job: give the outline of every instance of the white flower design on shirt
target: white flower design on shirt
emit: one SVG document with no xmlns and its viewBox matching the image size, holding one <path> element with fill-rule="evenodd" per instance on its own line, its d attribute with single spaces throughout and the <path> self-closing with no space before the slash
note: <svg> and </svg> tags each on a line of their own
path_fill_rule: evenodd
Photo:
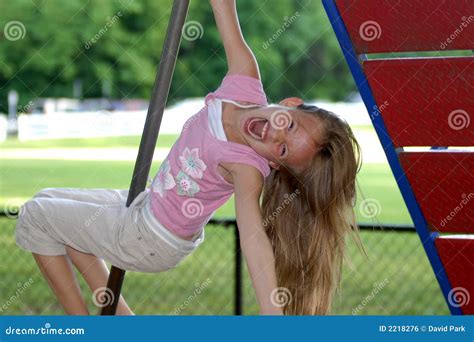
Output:
<svg viewBox="0 0 474 342">
<path fill-rule="evenodd" d="M 173 177 L 170 173 L 170 169 L 169 160 L 165 160 L 160 167 L 159 171 L 156 176 L 153 182 L 152 186 L 152 190 L 159 193 L 162 198 L 165 197 L 166 190 L 172 189 L 176 185 L 175 181 Z"/>
<path fill-rule="evenodd" d="M 193 197 L 195 193 L 199 192 L 200 190 L 199 185 L 191 178 L 185 173 L 181 170 L 176 177 L 178 194 L 181 195 L 189 196 Z"/>
<path fill-rule="evenodd" d="M 197 178 L 203 178 L 203 172 L 207 167 L 203 161 L 199 159 L 198 148 L 195 148 L 191 150 L 186 146 L 182 154 L 179 158 L 182 164 L 182 170 L 192 177 Z"/>
</svg>

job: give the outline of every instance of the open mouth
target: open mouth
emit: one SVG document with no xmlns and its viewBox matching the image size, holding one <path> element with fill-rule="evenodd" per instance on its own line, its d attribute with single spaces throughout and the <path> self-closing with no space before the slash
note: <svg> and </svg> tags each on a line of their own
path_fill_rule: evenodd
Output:
<svg viewBox="0 0 474 342">
<path fill-rule="evenodd" d="M 269 123 L 267 119 L 257 118 L 252 118 L 247 120 L 245 124 L 245 128 L 249 135 L 253 137 L 254 139 L 259 140 L 264 140 L 265 136 L 267 132 L 268 126 Z"/>
</svg>

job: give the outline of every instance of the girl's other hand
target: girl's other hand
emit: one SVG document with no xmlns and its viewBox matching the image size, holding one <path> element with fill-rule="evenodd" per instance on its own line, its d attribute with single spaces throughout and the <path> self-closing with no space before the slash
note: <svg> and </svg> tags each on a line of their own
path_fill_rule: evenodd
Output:
<svg viewBox="0 0 474 342">
<path fill-rule="evenodd" d="M 279 104 L 284 106 L 291 107 L 295 107 L 299 105 L 304 103 L 304 102 L 301 98 L 295 97 L 289 97 L 291 98 L 287 98 L 281 101 L 280 102 Z"/>
</svg>

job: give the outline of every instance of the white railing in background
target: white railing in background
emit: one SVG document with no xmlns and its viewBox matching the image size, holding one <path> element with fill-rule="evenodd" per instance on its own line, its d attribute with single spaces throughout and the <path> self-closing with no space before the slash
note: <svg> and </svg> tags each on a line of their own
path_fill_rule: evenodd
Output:
<svg viewBox="0 0 474 342">
<path fill-rule="evenodd" d="M 115 111 L 113 112 L 101 111 L 95 112 L 59 112 L 48 114 L 38 114 L 20 115 L 18 119 L 19 132 L 18 137 L 20 141 L 46 139 L 75 138 L 100 137 L 123 136 L 136 136 L 142 134 L 143 129 L 146 117 L 146 111 Z M 166 109 L 162 121 L 160 133 L 167 134 L 178 134 L 187 119 L 199 111 L 202 106 L 203 98 L 185 100 L 172 107 Z"/>
<path fill-rule="evenodd" d="M 143 128 L 146 112 L 142 111 L 140 112 L 95 112 L 63 113 L 59 112 L 45 115 L 41 114 L 20 115 L 18 118 L 18 137 L 20 141 L 47 139 L 74 138 L 100 137 L 117 136 L 140 135 Z"/>
<path fill-rule="evenodd" d="M 141 136 L 146 116 L 146 111 L 125 112 L 99 112 L 63 113 L 24 115 L 19 115 L 19 141 L 46 139 L 125 136 Z M 81 149 L 79 145 L 73 154 L 60 148 L 50 148 L 42 151 L 36 150 L 21 149 L 21 144 L 18 144 L 18 148 L 5 149 L 0 152 L 0 159 L 42 159 L 107 160 L 136 160 L 136 149 L 130 148 L 110 148 L 105 146 L 101 149 Z M 166 109 L 164 113 L 160 130 L 160 134 L 179 134 L 188 118 L 199 112 L 203 104 L 203 98 L 186 100 Z M 346 119 L 351 126 L 371 126 L 370 118 L 365 107 L 362 102 L 344 103 L 313 102 L 311 103 L 336 113 Z M 386 157 L 373 129 L 353 129 L 362 150 L 364 163 L 386 163 Z M 5 140 L 7 127 L 6 116 L 0 114 L 0 141 Z M 155 160 L 163 160 L 169 151 L 163 148 L 158 148 L 155 154 Z"/>
<path fill-rule="evenodd" d="M 112 112 L 101 111 L 97 112 L 59 112 L 48 114 L 20 114 L 18 118 L 18 137 L 20 141 L 48 139 L 95 137 L 124 136 L 132 136 L 141 135 L 146 117 L 146 111 L 134 111 Z M 172 107 L 167 108 L 164 112 L 160 133 L 165 134 L 179 134 L 187 119 L 198 112 L 202 107 L 204 102 L 203 98 L 192 98 L 180 102 Z M 362 102 L 349 103 L 311 102 L 310 103 L 332 111 L 343 117 L 352 125 L 371 125 L 370 119 L 366 109 Z M 0 142 L 6 139 L 7 123 L 6 116 L 0 114 Z"/>
<path fill-rule="evenodd" d="M 5 115 L 0 115 L 0 142 L 4 141 L 6 139 L 7 135 L 7 116 Z"/>
</svg>

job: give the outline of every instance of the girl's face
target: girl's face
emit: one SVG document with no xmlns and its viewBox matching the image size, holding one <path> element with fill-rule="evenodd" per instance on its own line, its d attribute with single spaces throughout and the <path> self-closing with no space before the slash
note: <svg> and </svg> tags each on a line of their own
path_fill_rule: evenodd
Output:
<svg viewBox="0 0 474 342">
<path fill-rule="evenodd" d="M 319 150 L 319 146 L 318 142 L 322 141 L 324 130 L 321 120 L 317 117 L 288 107 L 280 106 L 273 106 L 244 111 L 239 118 L 239 135 L 245 143 L 263 157 L 269 160 L 269 165 L 278 170 L 281 164 L 299 173 L 305 169 L 310 165 L 312 158 Z"/>
</svg>

